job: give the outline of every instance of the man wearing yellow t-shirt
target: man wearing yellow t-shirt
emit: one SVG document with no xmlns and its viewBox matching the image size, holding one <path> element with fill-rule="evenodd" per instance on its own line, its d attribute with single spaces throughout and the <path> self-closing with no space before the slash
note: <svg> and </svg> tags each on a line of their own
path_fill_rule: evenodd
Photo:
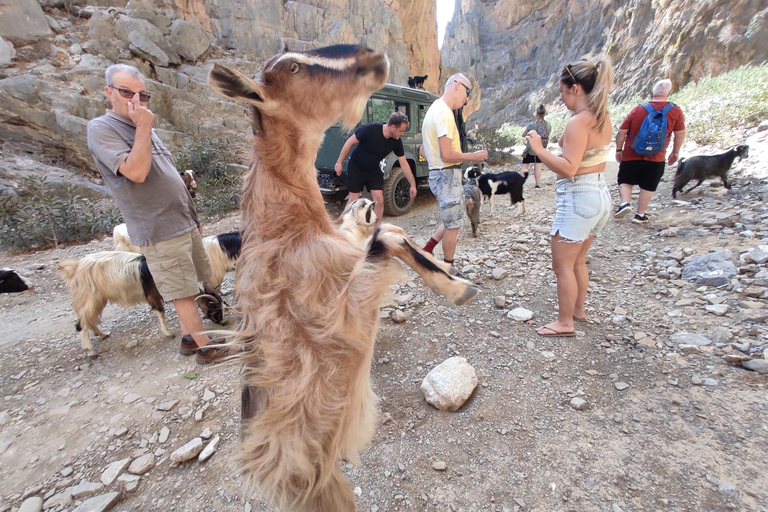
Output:
<svg viewBox="0 0 768 512">
<path fill-rule="evenodd" d="M 449 264 L 453 264 L 459 229 L 462 223 L 463 209 L 462 205 L 463 195 L 461 163 L 468 161 L 482 162 L 487 159 L 488 153 L 484 150 L 468 153 L 461 152 L 461 143 L 453 112 L 467 103 L 471 92 L 470 81 L 462 74 L 455 74 L 448 79 L 443 95 L 432 104 L 426 113 L 422 126 L 423 145 L 422 150 L 428 163 L 430 189 L 438 200 L 441 220 L 442 222 L 423 249 L 431 254 L 436 245 L 442 240 L 444 260 Z"/>
</svg>

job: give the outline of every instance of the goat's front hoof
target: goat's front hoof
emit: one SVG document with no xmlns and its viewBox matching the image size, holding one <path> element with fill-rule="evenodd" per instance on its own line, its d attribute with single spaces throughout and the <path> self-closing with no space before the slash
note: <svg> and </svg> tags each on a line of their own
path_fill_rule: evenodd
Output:
<svg viewBox="0 0 768 512">
<path fill-rule="evenodd" d="M 85 354 L 88 359 L 92 361 L 93 361 L 97 360 L 100 356 L 100 354 L 98 352 L 94 351 L 93 352 L 85 351 Z"/>
<path fill-rule="evenodd" d="M 479 287 L 472 285 L 467 287 L 463 294 L 453 303 L 460 306 L 465 304 L 471 301 L 476 297 L 479 292 Z"/>
</svg>

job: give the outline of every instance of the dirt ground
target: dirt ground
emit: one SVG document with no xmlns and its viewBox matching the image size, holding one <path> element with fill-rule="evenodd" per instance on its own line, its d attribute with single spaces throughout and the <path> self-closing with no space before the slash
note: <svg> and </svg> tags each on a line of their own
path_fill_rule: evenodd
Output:
<svg viewBox="0 0 768 512">
<path fill-rule="evenodd" d="M 555 319 L 555 277 L 550 267 L 549 228 L 554 210 L 554 174 L 545 170 L 542 190 L 534 190 L 532 176 L 526 184 L 527 214 L 518 217 L 505 196 L 498 199 L 493 217 L 486 203 L 477 240 L 464 228 L 460 235 L 457 266 L 481 286 L 479 298 L 462 308 L 433 295 L 410 270 L 383 311 L 372 371 L 372 385 L 379 396 L 382 421 L 359 466 L 345 465 L 344 471 L 354 485 L 360 511 L 613 511 L 768 511 L 768 396 L 765 376 L 722 361 L 728 346 L 681 352 L 669 336 L 683 331 L 706 335 L 721 327 L 732 333 L 731 343 L 766 344 L 765 323 L 747 326 L 733 316 L 708 315 L 696 299 L 712 292 L 737 302 L 737 291 L 707 289 L 657 276 L 663 254 L 702 254 L 727 247 L 736 254 L 762 242 L 716 225 L 692 228 L 698 218 L 716 213 L 765 212 L 763 202 L 737 181 L 731 194 L 720 187 L 705 187 L 673 203 L 669 171 L 650 210 L 652 221 L 645 225 L 612 219 L 591 250 L 588 322 L 577 324 L 577 338 L 543 338 L 534 328 Z M 70 488 L 84 481 L 99 483 L 105 469 L 114 461 L 153 453 L 154 465 L 131 491 L 119 480 L 94 493 L 122 492 L 115 511 L 269 511 L 257 493 L 247 490 L 238 472 L 240 369 L 234 366 L 200 367 L 190 358 L 178 354 L 178 337 L 165 339 L 147 306 L 126 309 L 109 305 L 101 327 L 112 334 L 104 342 L 93 338 L 102 356 L 93 362 L 82 355 L 66 286 L 58 274 L 58 260 L 112 248 L 110 238 L 83 245 L 17 255 L 0 253 L 0 265 L 20 269 L 38 285 L 34 292 L 0 296 L 0 389 L 0 511 L 16 510 L 28 495 L 45 498 L 48 510 L 74 510 L 89 494 L 72 497 Z M 457 413 L 442 412 L 425 403 L 419 384 L 433 367 L 455 354 L 466 358 L 476 371 L 480 382 L 472 398 Z M 422 245 L 436 227 L 437 204 L 429 192 L 421 192 L 411 214 L 385 220 L 402 226 Z M 191 461 L 172 468 L 169 454 L 206 430 L 221 437 L 216 453 L 206 462 Z M 204 227 L 207 235 L 238 228 L 237 215 Z M 530 323 L 515 322 L 505 314 L 519 305 L 536 314 Z M 178 333 L 178 320 L 171 305 L 166 307 L 169 328 Z M 615 162 L 605 172 L 616 202 Z M 388 318 L 393 309 L 401 309 L 408 319 L 399 325 Z M 574 396 L 587 401 L 584 411 L 568 406 Z M 224 282 L 225 299 L 232 299 L 232 275 Z M 493 268 L 505 268 L 509 275 L 499 280 L 492 277 Z M 678 236 L 659 235 L 671 226 L 680 229 Z M 682 298 L 694 299 L 688 306 L 675 305 Z M 446 463 L 444 472 L 432 468 L 436 462 Z M 164 442 L 160 433 L 164 426 L 171 432 Z"/>
</svg>

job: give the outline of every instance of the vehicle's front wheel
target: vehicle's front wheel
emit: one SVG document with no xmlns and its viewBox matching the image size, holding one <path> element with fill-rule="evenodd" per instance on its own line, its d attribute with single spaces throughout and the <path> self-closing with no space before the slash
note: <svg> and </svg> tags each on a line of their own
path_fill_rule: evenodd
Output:
<svg viewBox="0 0 768 512">
<path fill-rule="evenodd" d="M 389 177 L 385 180 L 383 189 L 384 203 L 384 213 L 391 216 L 399 216 L 408 212 L 411 208 L 415 199 L 410 197 L 410 185 L 403 171 L 399 166 L 394 166 L 391 171 Z"/>
</svg>

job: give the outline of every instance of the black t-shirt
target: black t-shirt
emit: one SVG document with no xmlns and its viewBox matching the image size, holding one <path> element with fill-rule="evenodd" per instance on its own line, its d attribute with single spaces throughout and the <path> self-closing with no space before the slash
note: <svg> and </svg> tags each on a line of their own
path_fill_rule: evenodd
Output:
<svg viewBox="0 0 768 512">
<path fill-rule="evenodd" d="M 383 124 L 379 123 L 370 123 L 362 126 L 355 131 L 355 135 L 359 142 L 353 150 L 350 159 L 350 167 L 362 172 L 367 172 L 380 171 L 379 162 L 392 152 L 399 157 L 404 155 L 403 140 L 383 137 Z"/>
</svg>

